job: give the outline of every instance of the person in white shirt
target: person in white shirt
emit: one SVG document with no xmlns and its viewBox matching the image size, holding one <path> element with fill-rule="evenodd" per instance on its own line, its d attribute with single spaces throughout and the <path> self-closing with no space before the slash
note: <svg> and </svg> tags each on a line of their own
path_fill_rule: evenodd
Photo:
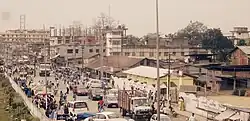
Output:
<svg viewBox="0 0 250 121">
<path fill-rule="evenodd" d="M 192 114 L 188 119 L 188 121 L 196 121 L 194 114 L 193 112 Z"/>
</svg>

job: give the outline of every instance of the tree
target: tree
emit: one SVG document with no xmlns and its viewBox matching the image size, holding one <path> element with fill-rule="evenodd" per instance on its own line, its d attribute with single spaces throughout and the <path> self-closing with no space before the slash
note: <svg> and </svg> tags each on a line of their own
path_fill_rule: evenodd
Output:
<svg viewBox="0 0 250 121">
<path fill-rule="evenodd" d="M 239 46 L 243 46 L 247 45 L 245 40 L 243 39 L 242 39 L 236 44 Z"/>
<path fill-rule="evenodd" d="M 216 28 L 211 29 L 207 29 L 202 35 L 202 48 L 208 49 L 213 51 L 211 52 L 217 54 L 217 59 L 221 61 L 226 61 L 227 59 L 227 55 L 230 50 L 234 48 L 233 42 L 224 36 L 223 35 L 220 29 L 214 29 Z"/>
<path fill-rule="evenodd" d="M 191 21 L 188 25 L 188 26 L 183 29 L 182 29 L 177 32 L 175 37 L 180 38 L 187 38 L 189 42 L 189 44 L 194 45 L 199 45 L 201 42 L 202 38 L 202 34 L 207 30 L 207 26 L 206 26 L 202 23 L 198 21 L 193 22 Z"/>
<path fill-rule="evenodd" d="M 104 13 L 101 13 L 99 17 L 95 18 L 93 21 L 93 28 L 95 29 L 99 29 L 105 27 L 113 28 L 117 27 L 117 23 L 119 22 L 116 22 L 113 18 L 109 16 Z"/>
</svg>

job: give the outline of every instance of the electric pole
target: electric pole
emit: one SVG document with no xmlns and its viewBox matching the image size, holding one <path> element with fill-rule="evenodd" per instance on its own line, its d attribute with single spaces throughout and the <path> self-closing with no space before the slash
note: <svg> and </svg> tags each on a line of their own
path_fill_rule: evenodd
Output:
<svg viewBox="0 0 250 121">
<path fill-rule="evenodd" d="M 159 8 L 158 1 L 159 0 L 156 0 L 155 4 L 156 6 L 156 29 L 157 39 L 156 37 L 157 45 L 156 44 L 157 52 L 157 121 L 160 121 L 160 85 L 159 70 L 159 11 L 158 6 Z"/>
<path fill-rule="evenodd" d="M 43 38 L 45 53 L 44 51 L 45 55 L 44 57 L 45 61 L 45 84 L 46 82 L 45 86 L 46 98 L 46 110 L 48 106 L 48 93 L 47 95 L 48 91 L 47 89 L 48 87 L 47 73 L 47 58 L 48 60 L 47 55 L 48 54 L 47 50 L 45 37 L 43 35 L 42 39 Z M 43 29 L 45 33 L 45 25 L 43 25 Z"/>
<path fill-rule="evenodd" d="M 101 16 L 101 18 L 102 26 L 100 30 L 99 30 L 101 34 L 100 39 L 101 48 L 100 55 L 100 60 L 101 58 L 100 63 L 100 68 L 101 66 L 100 70 L 100 75 L 102 80 L 103 76 L 103 43 L 105 39 L 104 26 L 105 26 L 104 23 L 105 25 L 104 20 L 104 16 Z"/>
</svg>

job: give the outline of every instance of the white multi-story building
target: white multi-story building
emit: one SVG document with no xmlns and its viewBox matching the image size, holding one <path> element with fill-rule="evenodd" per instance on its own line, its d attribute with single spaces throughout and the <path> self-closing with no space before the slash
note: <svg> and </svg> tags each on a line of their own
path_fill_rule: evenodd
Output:
<svg viewBox="0 0 250 121">
<path fill-rule="evenodd" d="M 106 56 L 115 55 L 119 55 L 119 53 L 122 53 L 122 48 L 124 40 L 126 36 L 126 32 L 127 28 L 120 26 L 119 25 L 116 29 L 106 30 Z"/>
<path fill-rule="evenodd" d="M 0 35 L 2 39 L 2 41 L 9 42 L 40 42 L 44 41 L 44 40 L 49 38 L 50 33 L 49 31 L 39 30 L 21 30 L 17 29 L 19 30 L 8 30 L 5 32 L 0 33 Z"/>
<path fill-rule="evenodd" d="M 250 32 L 247 27 L 235 27 L 234 26 L 233 31 L 229 31 L 231 32 L 233 37 L 233 41 L 234 45 L 237 45 L 240 40 L 243 40 L 248 41 L 248 40 L 250 37 L 249 32 Z"/>
</svg>

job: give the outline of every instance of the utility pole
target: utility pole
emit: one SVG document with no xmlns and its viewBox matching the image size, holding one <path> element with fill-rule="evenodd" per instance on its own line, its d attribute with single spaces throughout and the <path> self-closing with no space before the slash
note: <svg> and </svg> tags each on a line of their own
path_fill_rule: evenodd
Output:
<svg viewBox="0 0 250 121">
<path fill-rule="evenodd" d="M 45 84 L 46 82 L 45 86 L 46 98 L 46 110 L 48 106 L 48 93 L 47 95 L 48 91 L 47 89 L 48 87 L 47 73 L 47 56 L 48 52 L 46 50 L 47 50 L 46 43 L 44 35 L 43 38 L 44 45 L 45 53 L 44 51 L 45 55 Z M 43 25 L 43 29 L 45 33 L 45 25 Z"/>
<path fill-rule="evenodd" d="M 160 85 L 159 70 L 159 11 L 158 6 L 159 8 L 158 1 L 159 0 L 156 0 L 156 4 L 155 2 L 156 8 L 156 29 L 157 39 L 156 37 L 157 45 L 156 44 L 157 51 L 157 121 L 160 121 Z"/>
<path fill-rule="evenodd" d="M 81 52 L 82 56 L 81 54 L 82 58 L 82 75 L 83 77 L 83 73 L 84 71 L 83 72 L 84 68 L 84 57 L 83 59 L 84 51 L 84 45 L 82 44 L 81 48 Z"/>
<path fill-rule="evenodd" d="M 103 76 L 103 43 L 105 39 L 104 26 L 105 22 L 104 24 L 104 16 L 101 16 L 102 28 L 100 30 L 101 35 L 100 38 L 101 49 L 100 54 L 100 60 L 101 58 L 100 63 L 101 67 L 100 70 L 100 75 L 102 80 Z"/>
<path fill-rule="evenodd" d="M 170 100 L 170 81 L 171 75 L 170 71 L 171 67 L 171 63 L 170 58 L 171 60 L 171 55 L 169 51 L 168 54 L 168 76 L 167 80 L 168 78 L 167 83 L 167 94 L 168 98 L 167 96 L 168 100 Z M 169 101 L 170 104 L 169 104 L 171 107 L 171 104 Z"/>
</svg>

